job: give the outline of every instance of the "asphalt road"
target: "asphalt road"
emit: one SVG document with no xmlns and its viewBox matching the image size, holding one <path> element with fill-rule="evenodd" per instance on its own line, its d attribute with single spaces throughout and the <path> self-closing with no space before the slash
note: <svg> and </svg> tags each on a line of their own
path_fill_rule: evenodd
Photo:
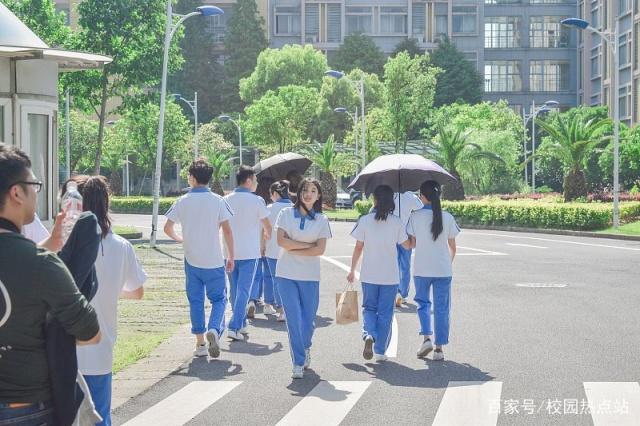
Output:
<svg viewBox="0 0 640 426">
<path fill-rule="evenodd" d="M 343 288 L 354 240 L 348 236 L 352 223 L 332 223 L 333 233 L 322 266 L 321 298 L 310 368 L 301 381 L 290 379 L 291 364 L 285 326 L 259 313 L 252 322 L 248 341 L 223 344 L 219 360 L 189 359 L 181 368 L 114 412 L 114 424 L 220 425 L 331 424 L 355 425 L 414 424 L 453 425 L 640 425 L 640 311 L 640 279 L 638 275 L 640 243 L 610 240 L 488 231 L 463 230 L 458 239 L 459 256 L 455 258 L 450 343 L 445 349 L 446 361 L 418 360 L 415 354 L 420 342 L 415 305 L 411 296 L 409 305 L 396 311 L 396 356 L 381 364 L 363 360 L 359 324 L 335 325 L 335 293 Z M 116 215 L 117 224 L 148 225 L 150 217 Z"/>
</svg>

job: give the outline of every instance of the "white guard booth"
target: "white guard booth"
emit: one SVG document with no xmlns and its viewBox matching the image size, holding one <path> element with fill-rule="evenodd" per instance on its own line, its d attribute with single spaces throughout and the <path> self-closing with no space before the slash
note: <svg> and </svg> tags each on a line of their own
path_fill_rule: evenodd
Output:
<svg viewBox="0 0 640 426">
<path fill-rule="evenodd" d="M 58 152 L 57 129 L 58 94 L 58 72 L 75 71 L 100 68 L 112 61 L 106 56 L 50 48 L 0 2 L 0 142 L 16 145 L 29 154 L 36 177 L 44 183 L 43 189 L 38 195 L 38 214 L 44 222 L 50 221 L 55 214 L 58 185 Z"/>
</svg>

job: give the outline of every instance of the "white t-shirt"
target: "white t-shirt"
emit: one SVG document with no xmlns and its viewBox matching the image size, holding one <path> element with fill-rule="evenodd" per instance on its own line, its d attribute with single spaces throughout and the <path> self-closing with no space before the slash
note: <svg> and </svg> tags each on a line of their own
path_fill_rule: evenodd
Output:
<svg viewBox="0 0 640 426">
<path fill-rule="evenodd" d="M 272 234 L 271 239 L 266 242 L 266 248 L 265 253 L 266 257 L 274 259 L 278 259 L 281 249 L 277 243 L 277 235 L 276 222 L 279 214 L 282 209 L 292 206 L 292 202 L 288 199 L 282 199 L 269 205 L 267 208 L 269 211 L 269 220 L 272 225 Z"/>
<path fill-rule="evenodd" d="M 321 213 L 315 213 L 313 220 L 308 217 L 301 217 L 298 210 L 293 207 L 282 209 L 276 221 L 276 230 L 283 229 L 290 239 L 301 242 L 312 243 L 320 239 L 324 238 L 328 239 L 332 237 L 329 222 L 325 215 Z M 302 256 L 293 254 L 292 251 L 282 250 L 276 266 L 276 276 L 293 280 L 306 281 L 320 281 L 320 260 L 319 256 Z"/>
<path fill-rule="evenodd" d="M 226 201 L 234 212 L 234 216 L 230 220 L 230 224 L 233 232 L 234 240 L 234 256 L 235 260 L 257 259 L 261 257 L 260 248 L 260 244 L 262 228 L 261 220 L 269 216 L 269 212 L 263 199 L 246 189 L 242 188 L 236 188 L 236 190 L 224 197 Z"/>
<path fill-rule="evenodd" d="M 167 212 L 166 217 L 177 224 L 181 224 L 185 259 L 191 265 L 199 268 L 212 269 L 224 266 L 224 262 L 220 245 L 219 232 L 220 223 L 228 220 L 233 216 L 234 212 L 222 197 L 213 193 L 206 188 L 192 188 L 190 192 L 179 198 Z"/>
<path fill-rule="evenodd" d="M 29 224 L 25 225 L 22 229 L 22 233 L 25 237 L 38 244 L 45 240 L 45 239 L 49 238 L 50 234 L 46 227 L 42 223 L 39 218 L 37 213 L 34 218 L 34 221 Z"/>
<path fill-rule="evenodd" d="M 431 226 L 433 219 L 433 211 L 426 207 L 412 213 L 409 219 L 406 232 L 416 238 L 416 245 L 415 254 L 413 262 L 413 275 L 424 277 L 448 277 L 452 276 L 452 268 L 448 245 L 448 240 L 453 239 L 461 232 L 452 214 L 442 210 L 443 227 L 443 231 L 434 242 L 431 231 Z"/>
<path fill-rule="evenodd" d="M 102 375 L 111 373 L 113 362 L 113 348 L 116 342 L 117 330 L 117 308 L 119 296 L 122 290 L 133 291 L 141 287 L 148 278 L 137 258 L 133 247 L 127 240 L 110 232 L 102 241 L 95 264 L 98 283 L 98 291 L 90 303 L 97 313 L 102 338 L 98 344 L 77 347 L 78 367 L 81 373 L 88 375 Z"/>
<path fill-rule="evenodd" d="M 411 192 L 406 192 L 402 193 L 395 193 L 394 195 L 395 209 L 393 214 L 397 216 L 401 219 L 404 226 L 406 227 L 409 219 L 410 214 L 414 211 L 422 208 L 423 204 L 419 197 Z"/>
<path fill-rule="evenodd" d="M 384 220 L 375 221 L 375 211 L 360 218 L 351 232 L 351 236 L 364 243 L 362 264 L 361 265 L 360 280 L 364 283 L 386 285 L 399 285 L 399 273 L 396 244 L 400 244 L 406 241 L 408 237 L 400 218 L 391 214 Z"/>
</svg>

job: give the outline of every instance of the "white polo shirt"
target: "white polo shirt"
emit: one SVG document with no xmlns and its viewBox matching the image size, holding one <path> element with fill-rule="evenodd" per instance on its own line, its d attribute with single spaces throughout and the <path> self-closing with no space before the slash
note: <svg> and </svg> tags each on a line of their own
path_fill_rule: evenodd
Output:
<svg viewBox="0 0 640 426">
<path fill-rule="evenodd" d="M 403 193 L 395 193 L 394 195 L 395 209 L 393 214 L 397 216 L 401 219 L 404 226 L 406 227 L 409 219 L 410 214 L 414 211 L 422 208 L 423 204 L 419 197 L 413 193 L 408 191 Z"/>
<path fill-rule="evenodd" d="M 99 344 L 78 346 L 77 351 L 78 367 L 81 373 L 88 375 L 104 375 L 112 372 L 113 358 L 113 348 L 115 344 L 117 335 L 117 309 L 118 301 L 121 291 L 134 291 L 141 287 L 148 278 L 136 256 L 135 252 L 131 244 L 123 238 L 110 232 L 102 241 L 95 264 L 96 272 L 99 285 L 96 294 L 90 303 L 96 311 L 102 336 Z"/>
<path fill-rule="evenodd" d="M 281 199 L 269 205 L 267 208 L 269 212 L 269 220 L 272 225 L 272 234 L 271 239 L 266 242 L 266 248 L 265 253 L 266 257 L 274 259 L 278 259 L 281 249 L 277 243 L 277 234 L 276 223 L 279 213 L 285 208 L 290 207 L 294 204 L 288 199 Z"/>
<path fill-rule="evenodd" d="M 431 226 L 433 219 L 433 213 L 430 205 L 426 205 L 421 209 L 413 212 L 409 219 L 407 227 L 407 233 L 415 237 L 416 241 L 415 255 L 413 262 L 413 275 L 424 277 L 452 277 L 452 264 L 448 246 L 448 240 L 453 239 L 461 232 L 452 214 L 442 210 L 443 227 L 443 231 L 434 242 L 431 231 Z"/>
<path fill-rule="evenodd" d="M 234 213 L 234 215 L 230 220 L 230 224 L 233 232 L 234 240 L 234 256 L 235 260 L 257 259 L 261 257 L 260 246 L 262 227 L 261 220 L 269 216 L 269 212 L 263 199 L 255 194 L 244 188 L 236 188 L 233 192 L 224 197 Z"/>
<path fill-rule="evenodd" d="M 324 238 L 328 239 L 332 237 L 329 222 L 326 216 L 321 213 L 315 213 L 312 220 L 309 216 L 302 217 L 297 209 L 290 207 L 281 211 L 276 222 L 276 230 L 280 229 L 284 230 L 290 239 L 301 242 L 312 243 L 320 239 Z M 292 251 L 282 250 L 276 266 L 276 276 L 292 280 L 305 281 L 320 281 L 320 256 L 302 256 L 293 254 Z"/>
<path fill-rule="evenodd" d="M 206 188 L 192 188 L 189 192 L 177 200 L 165 215 L 170 220 L 182 226 L 183 243 L 185 259 L 191 266 L 208 269 L 218 268 L 224 266 L 224 262 L 219 237 L 219 225 L 233 217 L 233 211 L 223 198 Z"/>
<path fill-rule="evenodd" d="M 37 214 L 34 217 L 34 221 L 22 227 L 22 234 L 27 238 L 38 244 L 42 242 L 50 236 L 49 232 L 40 220 Z"/>
<path fill-rule="evenodd" d="M 396 216 L 389 214 L 386 220 L 375 220 L 375 210 L 368 214 L 361 217 L 352 230 L 351 236 L 364 243 L 362 264 L 361 265 L 360 280 L 364 283 L 384 285 L 399 285 L 399 273 L 396 244 L 400 244 L 406 241 L 408 237 L 401 219 Z"/>
</svg>

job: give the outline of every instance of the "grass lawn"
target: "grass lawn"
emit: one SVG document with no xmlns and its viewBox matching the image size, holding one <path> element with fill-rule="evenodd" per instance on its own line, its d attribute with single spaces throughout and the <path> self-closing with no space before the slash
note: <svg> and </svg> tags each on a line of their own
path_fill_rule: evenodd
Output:
<svg viewBox="0 0 640 426">
<path fill-rule="evenodd" d="M 630 235 L 635 236 L 640 236 L 640 221 L 633 222 L 620 226 L 616 231 L 613 227 L 597 232 L 601 233 L 614 234 Z"/>
<path fill-rule="evenodd" d="M 118 235 L 126 234 L 130 234 L 139 233 L 138 229 L 133 226 L 128 226 L 117 225 L 113 226 L 113 232 Z"/>
<path fill-rule="evenodd" d="M 357 211 L 352 209 L 337 209 L 335 210 L 325 210 L 324 212 L 330 220 L 340 219 L 344 220 L 345 219 L 351 219 L 355 220 L 358 219 L 359 215 Z"/>
</svg>

